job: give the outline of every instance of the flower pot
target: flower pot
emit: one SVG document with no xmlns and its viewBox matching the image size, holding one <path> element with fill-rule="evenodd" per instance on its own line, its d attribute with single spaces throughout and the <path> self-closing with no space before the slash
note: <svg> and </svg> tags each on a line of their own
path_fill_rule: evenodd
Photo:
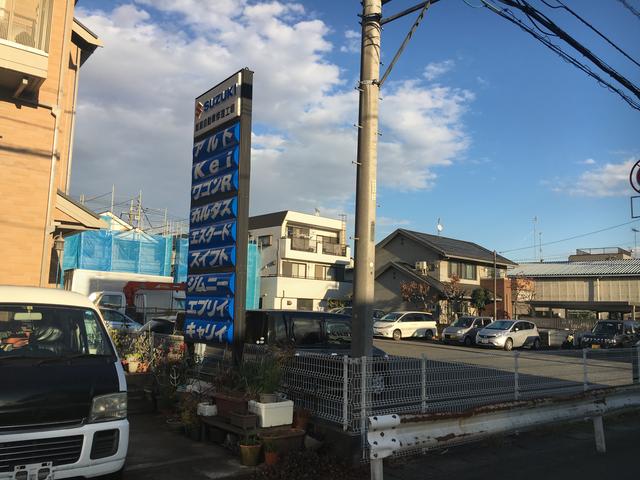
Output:
<svg viewBox="0 0 640 480">
<path fill-rule="evenodd" d="M 262 436 L 263 441 L 271 445 L 271 449 L 280 453 L 286 453 L 294 451 L 298 451 L 303 450 L 305 433 L 303 430 L 292 428 L 283 428 L 273 432 L 271 432 Z"/>
<path fill-rule="evenodd" d="M 129 360 L 127 364 L 128 372 L 131 373 L 137 373 L 141 362 Z"/>
<path fill-rule="evenodd" d="M 216 393 L 214 396 L 217 408 L 218 415 L 226 418 L 230 418 L 232 412 L 247 413 L 248 409 L 248 401 L 243 397 L 228 395 L 220 393 Z"/>
<path fill-rule="evenodd" d="M 301 429 L 306 431 L 311 415 L 311 412 L 305 409 L 294 409 L 293 423 L 292 427 L 296 428 Z"/>
<path fill-rule="evenodd" d="M 262 446 L 260 444 L 254 445 L 246 445 L 240 444 L 241 463 L 246 466 L 257 466 L 259 463 L 260 454 Z"/>
<path fill-rule="evenodd" d="M 279 453 L 274 451 L 268 451 L 270 452 L 265 452 L 264 456 L 265 458 L 265 464 L 271 466 L 272 466 L 278 463 L 279 459 Z"/>
<path fill-rule="evenodd" d="M 258 415 L 259 419 L 259 426 L 263 428 L 275 426 L 291 425 L 293 418 L 293 402 L 289 400 L 285 401 L 272 403 L 264 403 L 252 401 L 249 402 L 249 411 Z"/>
</svg>

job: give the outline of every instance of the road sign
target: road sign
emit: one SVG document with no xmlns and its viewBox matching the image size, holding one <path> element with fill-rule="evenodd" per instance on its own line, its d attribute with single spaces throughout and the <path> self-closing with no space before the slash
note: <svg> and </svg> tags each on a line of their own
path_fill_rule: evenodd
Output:
<svg viewBox="0 0 640 480">
<path fill-rule="evenodd" d="M 640 159 L 634 165 L 631 170 L 629 176 L 631 186 L 636 192 L 640 193 Z"/>
</svg>

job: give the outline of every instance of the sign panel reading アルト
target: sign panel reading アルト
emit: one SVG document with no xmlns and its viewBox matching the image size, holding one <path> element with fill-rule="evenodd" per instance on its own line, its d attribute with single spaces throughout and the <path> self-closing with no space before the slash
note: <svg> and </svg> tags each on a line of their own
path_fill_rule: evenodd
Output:
<svg viewBox="0 0 640 480">
<path fill-rule="evenodd" d="M 238 341 L 244 336 L 244 311 L 246 303 L 246 289 L 251 113 L 252 71 L 241 70 L 196 99 L 191 179 L 192 178 L 186 310 L 184 327 L 185 339 L 200 342 L 227 342 Z"/>
</svg>

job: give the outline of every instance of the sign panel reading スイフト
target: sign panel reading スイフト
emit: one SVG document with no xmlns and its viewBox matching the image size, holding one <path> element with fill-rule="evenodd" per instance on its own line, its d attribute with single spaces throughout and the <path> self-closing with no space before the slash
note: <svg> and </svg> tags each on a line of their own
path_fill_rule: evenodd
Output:
<svg viewBox="0 0 640 480">
<path fill-rule="evenodd" d="M 185 340 L 203 342 L 231 342 L 238 317 L 244 318 L 246 279 L 248 193 L 250 161 L 250 100 L 252 72 L 243 69 L 196 99 L 191 174 L 191 199 L 187 290 L 184 330 Z"/>
</svg>

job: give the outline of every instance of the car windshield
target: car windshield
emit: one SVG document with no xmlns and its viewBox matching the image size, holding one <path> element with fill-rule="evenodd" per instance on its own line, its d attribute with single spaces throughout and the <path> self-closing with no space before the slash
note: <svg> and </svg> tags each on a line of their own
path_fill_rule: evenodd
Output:
<svg viewBox="0 0 640 480">
<path fill-rule="evenodd" d="M 470 317 L 461 317 L 452 323 L 451 326 L 456 327 L 467 328 L 471 326 L 473 322 L 474 319 Z"/>
<path fill-rule="evenodd" d="M 488 326 L 485 328 L 489 329 L 502 330 L 507 330 L 513 326 L 514 322 L 512 321 L 501 320 L 492 323 Z"/>
<path fill-rule="evenodd" d="M 595 334 L 614 335 L 618 333 L 622 333 L 622 323 L 612 322 L 597 322 L 593 330 L 594 335 Z"/>
<path fill-rule="evenodd" d="M 0 305 L 0 359 L 11 357 L 31 357 L 46 358 L 90 356 L 113 356 L 114 352 L 97 314 L 94 310 L 78 307 L 31 305 L 5 305 Z"/>
<path fill-rule="evenodd" d="M 402 316 L 402 313 L 394 312 L 387 314 L 382 317 L 378 321 L 388 322 L 392 322 L 395 321 Z"/>
</svg>

